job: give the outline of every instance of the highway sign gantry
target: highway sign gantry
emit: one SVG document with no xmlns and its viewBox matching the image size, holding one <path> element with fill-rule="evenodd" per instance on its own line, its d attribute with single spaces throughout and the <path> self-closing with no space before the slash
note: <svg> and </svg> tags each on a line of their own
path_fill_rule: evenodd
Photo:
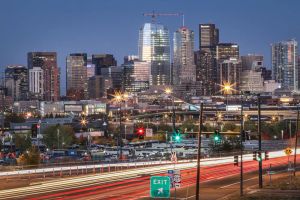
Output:
<svg viewBox="0 0 300 200">
<path fill-rule="evenodd" d="M 170 177 L 168 176 L 152 176 L 150 179 L 150 194 L 151 198 L 169 198 L 170 196 L 170 183 L 171 185 Z"/>
</svg>

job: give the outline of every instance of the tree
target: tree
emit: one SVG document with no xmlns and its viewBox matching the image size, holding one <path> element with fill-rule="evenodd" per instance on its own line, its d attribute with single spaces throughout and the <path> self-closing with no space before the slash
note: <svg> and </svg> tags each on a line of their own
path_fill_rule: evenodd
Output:
<svg viewBox="0 0 300 200">
<path fill-rule="evenodd" d="M 168 125 L 165 123 L 160 123 L 158 126 L 158 133 L 172 132 L 170 131 L 172 131 L 172 127 Z"/>
<path fill-rule="evenodd" d="M 253 132 L 257 132 L 257 127 L 254 121 L 247 120 L 249 121 L 245 121 L 244 126 L 244 130 Z"/>
<path fill-rule="evenodd" d="M 31 147 L 31 148 L 20 156 L 17 161 L 18 163 L 18 164 L 22 165 L 26 165 L 37 166 L 40 162 L 40 155 L 39 151 L 37 147 Z"/>
<path fill-rule="evenodd" d="M 14 141 L 16 149 L 17 149 L 22 153 L 30 148 L 32 144 L 31 143 L 30 133 L 29 135 L 28 133 L 24 135 L 19 134 L 15 134 Z"/>
<path fill-rule="evenodd" d="M 50 126 L 46 128 L 43 132 L 44 135 L 43 138 L 44 143 L 49 147 L 56 148 L 62 148 L 65 146 L 69 146 L 74 143 L 75 139 L 75 136 L 74 131 L 72 127 L 68 125 L 58 125 L 54 126 Z"/>
<path fill-rule="evenodd" d="M 235 131 L 237 128 L 235 124 L 231 122 L 228 122 L 224 124 L 222 132 L 223 131 L 225 132 L 230 131 Z"/>
<path fill-rule="evenodd" d="M 198 130 L 198 126 L 196 125 L 194 124 L 196 124 L 195 120 L 190 120 L 192 119 L 188 120 L 184 121 L 184 122 L 180 127 L 181 131 L 183 132 L 187 131 L 188 132 L 192 131 L 195 132 Z"/>
</svg>

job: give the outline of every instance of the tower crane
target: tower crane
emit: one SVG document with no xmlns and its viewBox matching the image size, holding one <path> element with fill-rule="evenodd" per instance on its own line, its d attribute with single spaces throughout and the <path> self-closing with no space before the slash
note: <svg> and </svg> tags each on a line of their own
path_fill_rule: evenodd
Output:
<svg viewBox="0 0 300 200">
<path fill-rule="evenodd" d="M 159 16 L 181 16 L 182 18 L 182 26 L 184 26 L 184 14 L 182 13 L 158 13 L 154 11 L 150 13 L 143 13 L 143 16 L 150 16 L 152 18 L 152 22 L 154 23 L 156 22 L 156 18 Z"/>
</svg>

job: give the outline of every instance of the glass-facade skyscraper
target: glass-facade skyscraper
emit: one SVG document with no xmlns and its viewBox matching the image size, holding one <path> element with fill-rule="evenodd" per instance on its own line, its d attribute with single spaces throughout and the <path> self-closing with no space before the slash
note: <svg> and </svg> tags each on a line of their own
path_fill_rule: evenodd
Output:
<svg viewBox="0 0 300 200">
<path fill-rule="evenodd" d="M 272 78 L 276 81 L 280 83 L 281 83 L 282 88 L 285 89 L 296 92 L 299 92 L 299 67 L 297 58 L 298 56 L 298 45 L 297 41 L 293 40 L 288 40 L 290 41 L 284 41 L 277 43 L 275 43 L 271 45 L 272 57 Z"/>
<path fill-rule="evenodd" d="M 139 30 L 139 60 L 150 62 L 151 64 L 150 85 L 168 85 L 170 82 L 170 44 L 169 31 L 164 25 L 152 23 L 145 23 L 143 27 Z"/>
<path fill-rule="evenodd" d="M 196 81 L 196 67 L 194 63 L 194 32 L 190 30 L 186 27 L 182 27 L 174 33 L 174 46 L 173 53 L 174 51 L 173 72 L 173 84 L 175 85 L 183 83 L 192 83 Z"/>
</svg>

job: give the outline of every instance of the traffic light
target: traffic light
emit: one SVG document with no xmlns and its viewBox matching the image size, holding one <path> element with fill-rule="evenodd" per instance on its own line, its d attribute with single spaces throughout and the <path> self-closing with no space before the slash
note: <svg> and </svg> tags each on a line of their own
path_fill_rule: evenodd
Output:
<svg viewBox="0 0 300 200">
<path fill-rule="evenodd" d="M 261 152 L 258 152 L 257 161 L 261 162 L 262 160 L 262 156 Z"/>
<path fill-rule="evenodd" d="M 215 143 L 219 143 L 221 139 L 220 133 L 219 130 L 215 130 L 213 137 L 213 139 Z"/>
<path fill-rule="evenodd" d="M 38 126 L 38 124 L 32 124 L 31 129 L 31 137 L 33 138 L 37 138 Z"/>
<path fill-rule="evenodd" d="M 253 153 L 253 160 L 256 161 L 257 159 L 256 155 L 257 157 L 257 154 L 255 150 Z"/>
<path fill-rule="evenodd" d="M 140 139 L 143 139 L 145 134 L 145 129 L 143 127 L 139 127 L 137 130 L 137 134 Z"/>
<path fill-rule="evenodd" d="M 181 142 L 181 138 L 182 139 L 180 131 L 179 132 L 178 130 L 173 133 L 173 138 L 174 140 L 173 141 L 177 142 Z"/>
<path fill-rule="evenodd" d="M 269 160 L 269 152 L 267 151 L 265 151 L 265 160 Z"/>
<path fill-rule="evenodd" d="M 236 156 L 238 155 L 234 156 L 234 166 L 238 166 L 238 156 Z"/>
</svg>

